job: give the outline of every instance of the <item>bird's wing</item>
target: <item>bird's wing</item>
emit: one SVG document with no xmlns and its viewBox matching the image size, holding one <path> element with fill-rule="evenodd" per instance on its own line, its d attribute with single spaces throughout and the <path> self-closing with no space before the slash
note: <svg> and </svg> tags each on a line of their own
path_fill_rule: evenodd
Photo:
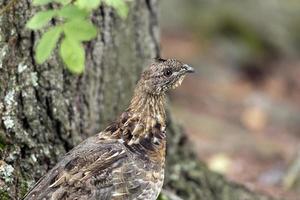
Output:
<svg viewBox="0 0 300 200">
<path fill-rule="evenodd" d="M 107 200 L 113 199 L 118 200 L 133 199 L 142 194 L 145 189 L 149 187 L 150 179 L 144 164 L 137 160 L 133 159 L 131 153 L 127 151 L 125 147 L 116 140 L 104 141 L 99 141 L 96 137 L 92 137 L 83 142 L 65 155 L 61 161 L 38 182 L 24 198 L 24 200 L 51 200 L 85 199 L 94 200 L 92 199 Z"/>
</svg>

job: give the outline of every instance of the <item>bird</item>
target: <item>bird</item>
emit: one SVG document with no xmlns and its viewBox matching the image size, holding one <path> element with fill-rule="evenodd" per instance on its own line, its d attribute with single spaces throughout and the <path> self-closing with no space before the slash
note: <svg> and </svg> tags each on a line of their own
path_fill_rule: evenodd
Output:
<svg viewBox="0 0 300 200">
<path fill-rule="evenodd" d="M 167 91 L 178 87 L 188 73 L 195 72 L 192 67 L 175 59 L 164 59 L 160 58 L 151 61 L 142 73 L 134 91 L 133 97 L 127 109 L 101 132 L 88 138 L 63 156 L 61 160 L 47 173 L 43 176 L 23 198 L 25 200 L 156 200 L 163 186 L 166 150 L 166 115 L 165 108 Z"/>
</svg>

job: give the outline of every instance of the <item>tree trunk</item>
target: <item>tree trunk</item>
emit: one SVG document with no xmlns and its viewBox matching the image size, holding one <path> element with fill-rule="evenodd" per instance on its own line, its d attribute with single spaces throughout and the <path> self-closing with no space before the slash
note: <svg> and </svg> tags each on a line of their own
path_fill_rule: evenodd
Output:
<svg viewBox="0 0 300 200">
<path fill-rule="evenodd" d="M 86 69 L 83 75 L 79 76 L 73 75 L 66 71 L 59 57 L 55 53 L 45 64 L 37 65 L 34 60 L 34 45 L 41 35 L 23 28 L 26 22 L 37 10 L 31 6 L 30 0 L 16 1 L 12 8 L 6 10 L 0 17 L 0 179 L 0 199 L 19 199 L 25 194 L 29 187 L 51 168 L 63 154 L 84 139 L 100 131 L 124 109 L 128 104 L 138 77 L 146 61 L 159 55 L 157 12 L 157 0 L 131 1 L 130 6 L 130 13 L 126 21 L 120 20 L 111 8 L 103 7 L 94 12 L 92 19 L 99 28 L 100 32 L 95 40 L 86 44 Z M 186 148 L 187 144 L 182 133 L 171 120 L 169 127 L 170 142 L 166 188 L 172 190 L 184 199 L 260 199 L 243 188 L 226 182 L 221 177 L 211 173 L 203 165 L 196 162 L 191 150 Z M 11 1 L 5 0 L 0 0 L 0 5 L 6 5 Z"/>
<path fill-rule="evenodd" d="M 19 199 L 33 183 L 50 169 L 64 153 L 84 139 L 98 132 L 119 114 L 128 104 L 138 77 L 146 60 L 158 55 L 158 43 L 155 7 L 156 1 L 137 1 L 131 4 L 131 14 L 125 22 L 119 19 L 112 9 L 103 6 L 95 12 L 92 18 L 94 23 L 99 27 L 100 33 L 96 39 L 86 45 L 87 60 L 85 73 L 81 76 L 71 75 L 64 67 L 58 56 L 54 55 L 46 64 L 37 65 L 33 58 L 33 48 L 40 35 L 25 29 L 24 26 L 29 17 L 36 12 L 28 0 L 17 1 L 12 9 L 8 10 L 1 16 L 0 25 L 1 46 L 0 57 L 0 87 L 0 109 L 1 117 L 0 132 L 1 140 L 0 199 L 6 198 Z M 0 5 L 4 5 L 9 2 L 0 0 Z"/>
</svg>

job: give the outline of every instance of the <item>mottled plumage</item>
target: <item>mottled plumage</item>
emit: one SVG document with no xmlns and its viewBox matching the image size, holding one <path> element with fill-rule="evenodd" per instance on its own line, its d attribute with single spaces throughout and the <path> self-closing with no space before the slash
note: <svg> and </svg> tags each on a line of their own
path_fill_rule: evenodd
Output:
<svg viewBox="0 0 300 200">
<path fill-rule="evenodd" d="M 143 73 L 134 93 L 134 96 L 129 107 L 118 119 L 97 135 L 89 138 L 77 146 L 65 155 L 58 164 L 43 177 L 38 182 L 23 199 L 28 200 L 75 200 L 77 199 L 88 200 L 155 200 L 157 197 L 163 185 L 165 160 L 166 138 L 165 109 L 164 111 L 165 92 L 180 85 L 186 73 L 194 71 L 191 67 L 173 59 L 164 60 L 160 59 L 152 63 Z"/>
</svg>

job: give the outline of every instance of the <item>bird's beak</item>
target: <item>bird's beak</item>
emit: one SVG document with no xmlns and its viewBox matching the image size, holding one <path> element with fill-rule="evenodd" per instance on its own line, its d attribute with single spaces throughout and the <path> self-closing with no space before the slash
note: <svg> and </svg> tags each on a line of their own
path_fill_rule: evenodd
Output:
<svg viewBox="0 0 300 200">
<path fill-rule="evenodd" d="M 194 68 L 186 64 L 185 63 L 182 67 L 182 71 L 185 73 L 194 73 L 195 72 Z"/>
</svg>

